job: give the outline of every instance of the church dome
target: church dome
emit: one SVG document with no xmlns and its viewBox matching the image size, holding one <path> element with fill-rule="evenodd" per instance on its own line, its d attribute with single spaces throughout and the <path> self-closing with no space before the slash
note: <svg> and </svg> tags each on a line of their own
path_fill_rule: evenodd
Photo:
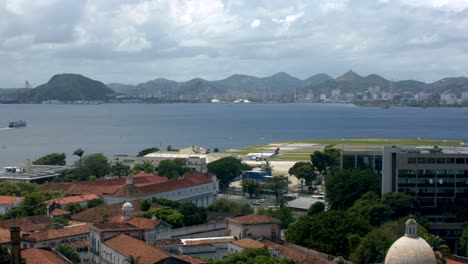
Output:
<svg viewBox="0 0 468 264">
<path fill-rule="evenodd" d="M 436 264 L 436 258 L 434 253 L 432 249 L 428 243 L 422 238 L 417 235 L 417 222 L 413 219 L 409 219 L 406 223 L 406 230 L 405 235 L 392 244 L 392 245 L 388 251 L 385 260 L 385 264 L 430 264 Z"/>
<path fill-rule="evenodd" d="M 134 209 L 133 205 L 129 202 L 125 202 L 122 207 L 122 210 L 132 210 Z"/>
</svg>

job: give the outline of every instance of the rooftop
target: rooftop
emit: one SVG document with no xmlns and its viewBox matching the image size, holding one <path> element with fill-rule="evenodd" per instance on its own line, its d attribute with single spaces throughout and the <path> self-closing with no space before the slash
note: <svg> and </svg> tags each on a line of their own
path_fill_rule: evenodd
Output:
<svg viewBox="0 0 468 264">
<path fill-rule="evenodd" d="M 3 205 L 13 205 L 15 201 L 16 202 L 20 202 L 24 200 L 24 197 L 8 196 L 0 196 L 0 204 Z"/>
<path fill-rule="evenodd" d="M 282 256 L 287 258 L 291 260 L 296 264 L 332 264 L 333 262 L 327 260 L 322 258 L 289 246 L 281 245 L 273 242 L 269 240 L 262 240 L 262 244 L 263 243 L 271 250 L 275 249 L 279 251 Z"/>
<path fill-rule="evenodd" d="M 53 202 L 63 205 L 71 203 L 80 203 L 89 201 L 94 199 L 98 199 L 102 198 L 95 194 L 84 194 L 82 195 L 72 196 L 60 198 L 52 199 L 47 202 L 51 203 Z"/>
<path fill-rule="evenodd" d="M 124 203 L 119 203 L 108 205 L 103 205 L 96 207 L 87 209 L 79 213 L 72 215 L 71 218 L 73 220 L 84 221 L 82 222 L 96 223 L 111 219 L 117 217 L 121 217 L 122 213 L 122 207 Z M 132 203 L 134 207 L 134 214 L 140 213 L 141 204 L 144 200 L 133 200 Z"/>
<path fill-rule="evenodd" d="M 53 210 L 50 214 L 52 216 L 57 216 L 68 215 L 72 213 L 69 211 L 64 210 L 57 208 Z"/>
<path fill-rule="evenodd" d="M 238 246 L 242 248 L 261 248 L 265 247 L 265 244 L 249 238 L 245 238 L 245 239 L 238 240 L 231 242 L 233 244 Z"/>
<path fill-rule="evenodd" d="M 159 220 L 154 220 L 146 218 L 134 217 L 126 222 L 136 227 L 146 230 L 150 229 L 154 229 L 162 222 Z"/>
<path fill-rule="evenodd" d="M 50 251 L 42 249 L 34 248 L 29 248 L 21 251 L 21 254 L 22 258 L 26 259 L 26 263 L 31 264 L 42 264 L 46 263 L 51 264 L 69 264 L 64 259 Z"/>
<path fill-rule="evenodd" d="M 145 242 L 141 240 L 122 234 L 117 236 L 106 241 L 105 244 L 113 249 L 117 251 L 121 254 L 127 257 L 131 255 L 137 257 L 141 257 L 139 264 L 152 264 L 170 257 L 168 253 L 153 246 L 149 245 Z"/>
<path fill-rule="evenodd" d="M 65 227 L 60 229 L 55 229 L 47 230 L 35 233 L 33 233 L 27 236 L 22 236 L 22 240 L 34 242 L 54 240 L 55 239 L 68 237 L 77 236 L 83 234 L 88 234 L 90 230 L 90 226 L 87 224 L 80 224 L 78 225 Z"/>
<path fill-rule="evenodd" d="M 271 218 L 271 217 L 254 214 L 248 214 L 250 215 L 241 216 L 229 219 L 230 222 L 234 222 L 242 224 L 259 224 L 276 223 L 280 223 L 280 221 L 274 218 Z"/>
</svg>

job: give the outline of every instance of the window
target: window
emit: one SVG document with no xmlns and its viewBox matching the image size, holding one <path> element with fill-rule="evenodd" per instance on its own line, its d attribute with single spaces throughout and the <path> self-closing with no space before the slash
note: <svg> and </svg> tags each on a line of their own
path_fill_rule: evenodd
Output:
<svg viewBox="0 0 468 264">
<path fill-rule="evenodd" d="M 464 164 L 465 163 L 465 159 L 463 158 L 456 158 L 456 164 Z"/>
<path fill-rule="evenodd" d="M 420 158 L 422 157 L 418 158 L 417 162 L 419 163 L 417 164 L 426 164 L 426 158 Z"/>
<path fill-rule="evenodd" d="M 447 164 L 454 164 L 455 162 L 455 158 L 447 158 L 446 160 Z"/>
<path fill-rule="evenodd" d="M 437 158 L 437 164 L 445 164 L 446 162 L 445 158 Z"/>
<path fill-rule="evenodd" d="M 435 164 L 436 163 L 436 159 L 434 158 L 427 158 L 427 164 Z"/>
<path fill-rule="evenodd" d="M 408 164 L 416 164 L 416 158 L 408 158 Z"/>
</svg>

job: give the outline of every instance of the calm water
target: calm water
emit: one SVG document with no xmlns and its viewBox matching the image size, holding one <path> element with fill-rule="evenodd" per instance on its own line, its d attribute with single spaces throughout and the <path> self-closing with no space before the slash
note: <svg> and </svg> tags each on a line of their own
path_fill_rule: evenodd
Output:
<svg viewBox="0 0 468 264">
<path fill-rule="evenodd" d="M 114 154 L 126 154 L 133 155 L 146 147 L 171 145 L 175 147 L 185 147 L 195 144 L 212 148 L 217 147 L 223 149 L 286 140 L 337 138 L 365 138 L 369 137 L 396 138 L 468 139 L 468 108 L 392 108 L 388 109 L 359 107 L 345 104 L 104 104 L 102 105 L 0 105 L 0 127 L 6 127 L 9 121 L 18 120 L 27 120 L 27 127 L 15 129 L 0 129 L 0 166 L 21 165 L 26 158 L 33 159 L 52 152 L 65 152 L 69 158 L 73 159 L 72 154 L 74 150 L 80 147 L 84 149 L 86 154 L 100 152 L 110 156 Z"/>
</svg>

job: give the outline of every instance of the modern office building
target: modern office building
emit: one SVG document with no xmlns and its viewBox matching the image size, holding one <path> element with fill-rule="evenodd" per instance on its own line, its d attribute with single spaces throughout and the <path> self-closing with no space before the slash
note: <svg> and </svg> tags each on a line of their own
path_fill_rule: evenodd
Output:
<svg viewBox="0 0 468 264">
<path fill-rule="evenodd" d="M 416 148 L 385 146 L 383 152 L 382 194 L 389 192 L 403 192 L 417 197 L 420 203 L 421 209 L 428 213 L 437 214 L 452 209 L 464 209 L 468 208 L 468 148 L 460 147 L 442 148 L 438 147 L 424 148 L 420 147 Z"/>
<path fill-rule="evenodd" d="M 382 174 L 382 151 L 376 150 L 371 150 L 361 151 L 355 150 L 351 151 L 350 150 L 346 151 L 341 151 L 340 159 L 340 163 L 341 169 L 370 169 L 378 174 Z"/>
</svg>

